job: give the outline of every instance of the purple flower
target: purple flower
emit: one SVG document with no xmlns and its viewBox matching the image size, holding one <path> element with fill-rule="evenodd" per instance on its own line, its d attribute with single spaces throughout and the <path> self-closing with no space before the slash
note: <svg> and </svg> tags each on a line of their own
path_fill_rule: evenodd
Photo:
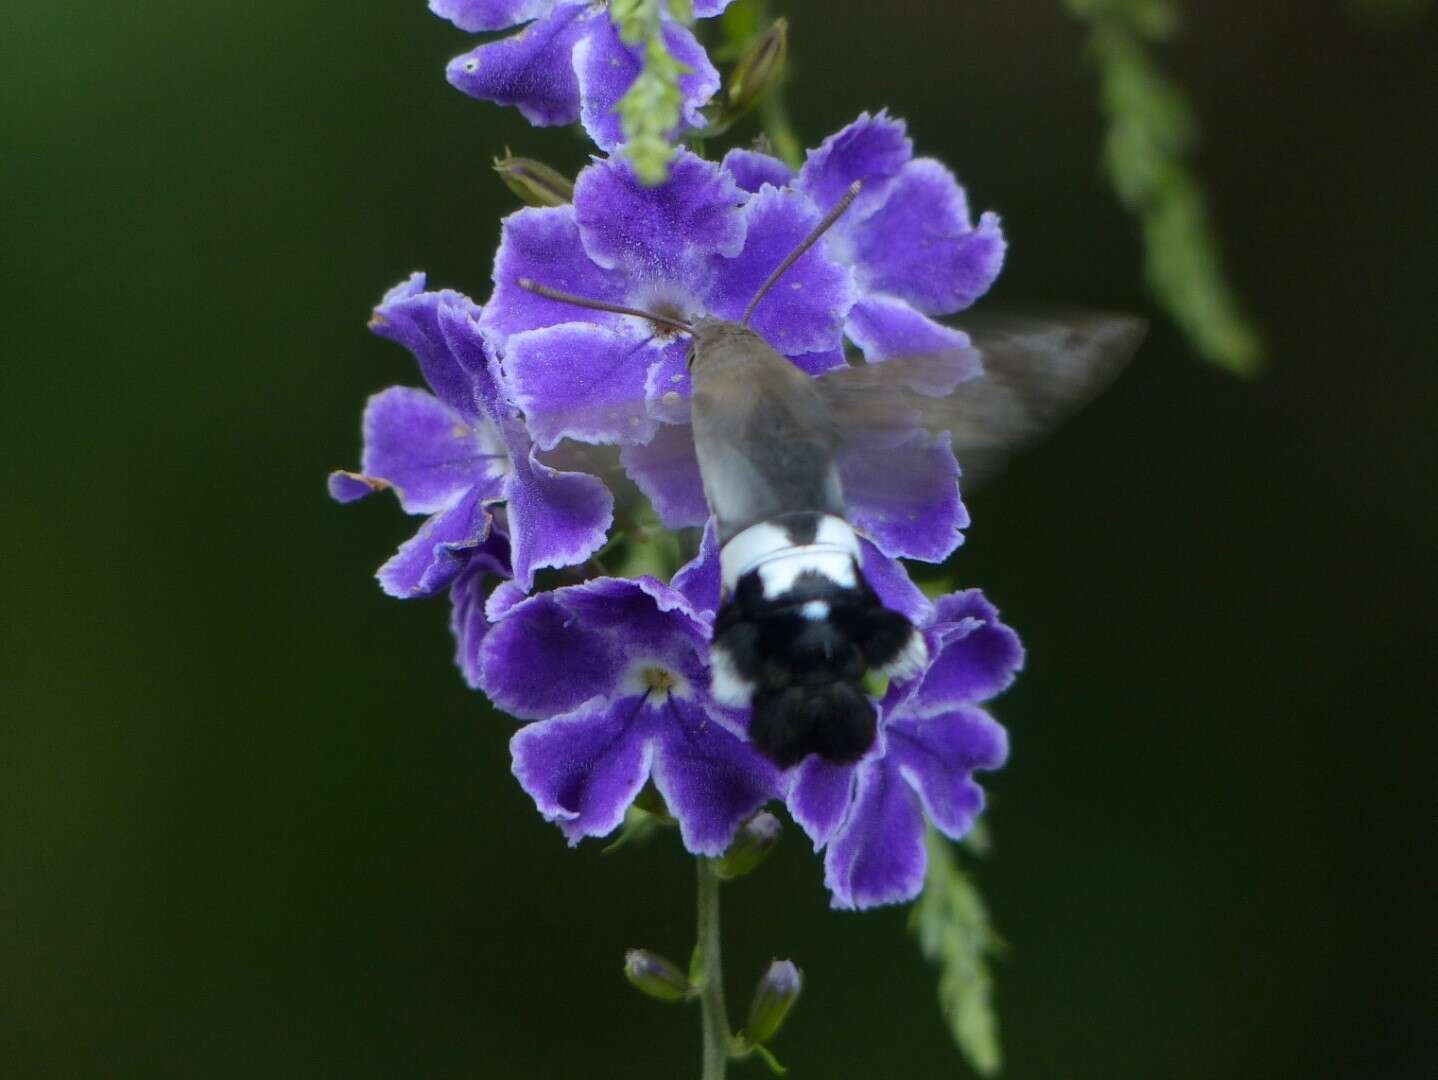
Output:
<svg viewBox="0 0 1438 1080">
<path fill-rule="evenodd" d="M 623 467 L 670 528 L 698 525 L 708 517 L 687 420 L 690 385 L 684 336 L 639 318 L 593 311 L 534 294 L 517 284 L 525 278 L 575 295 L 689 320 L 703 313 L 736 320 L 765 278 L 816 224 L 827 206 L 795 187 L 775 187 L 789 176 L 777 160 L 747 151 L 732 151 L 721 168 L 683 152 L 675 160 L 667 182 L 645 188 L 623 161 L 598 161 L 579 174 L 572 206 L 521 210 L 505 220 L 494 272 L 495 290 L 481 323 L 500 351 L 517 401 L 539 445 L 551 447 L 561 439 L 620 445 Z M 840 466 L 851 518 L 891 556 L 941 561 L 957 547 L 968 518 L 958 495 L 956 462 L 946 440 L 916 431 L 876 452 L 858 445 L 840 455 Z M 842 367 L 845 327 L 852 324 L 861 266 L 843 266 L 818 247 L 805 254 L 757 308 L 750 323 L 774 348 L 813 376 Z M 967 338 L 916 313 L 929 345 L 966 345 Z M 861 197 L 862 208 L 871 213 L 889 204 Z M 927 272 L 944 274 L 953 268 L 942 261 Z M 873 181 L 891 194 L 899 181 Z M 874 304 L 899 303 L 880 296 Z"/>
<path fill-rule="evenodd" d="M 688 594 L 708 588 L 718 556 L 711 538 L 697 560 L 681 570 L 670 587 L 646 576 L 635 580 L 600 578 L 520 600 L 499 611 L 491 600 L 494 623 L 480 649 L 480 683 L 497 707 L 534 722 L 522 727 L 511 740 L 514 773 L 546 819 L 556 821 L 569 841 L 611 833 L 647 780 L 653 782 L 676 820 L 688 851 L 717 856 L 730 844 L 740 824 L 779 791 L 776 769 L 735 732 L 733 721 L 709 699 L 707 659 L 711 617 Z"/>
<path fill-rule="evenodd" d="M 845 334 L 870 361 L 964 347 L 967 337 L 928 318 L 962 311 L 988 290 L 1001 269 L 1006 246 L 997 214 L 985 212 L 974 226 L 964 190 L 945 166 L 934 159 L 914 159 L 904 123 L 881 112 L 877 116 L 863 115 L 810 152 L 796 179 L 777 159 L 745 150 L 730 151 L 723 164 L 744 190 L 759 191 L 762 184 L 791 185 L 825 206 L 833 204 L 856 179 L 864 182 L 860 196 L 825 238 L 830 258 L 855 269 L 860 295 L 845 319 Z"/>
<path fill-rule="evenodd" d="M 572 206 L 521 210 L 505 219 L 494 272 L 495 290 L 481 323 L 501 351 L 514 396 L 536 441 L 547 449 L 563 438 L 597 444 L 621 444 L 626 471 L 649 496 L 664 523 L 673 528 L 700 524 L 708 517 L 687 424 L 690 383 L 686 362 L 688 338 L 643 319 L 594 311 L 536 295 L 517 284 L 523 278 L 579 295 L 686 319 L 705 313 L 736 320 L 765 277 L 820 219 L 821 211 L 804 193 L 771 189 L 747 198 L 722 168 L 680 151 L 664 184 L 646 188 L 623 160 L 598 161 L 580 173 Z M 757 310 L 751 325 L 806 372 L 817 373 L 842 365 L 841 325 L 854 296 L 852 273 L 811 250 L 790 269 L 783 286 Z M 685 425 L 682 432 L 662 432 L 664 425 Z"/>
<path fill-rule="evenodd" d="M 483 44 L 450 62 L 446 75 L 453 86 L 474 97 L 516 107 L 529 122 L 540 127 L 580 122 L 599 148 L 611 150 L 624 141 L 616 106 L 641 70 L 641 47 L 625 45 L 619 38 L 605 4 L 559 0 L 430 0 L 430 9 L 462 29 L 474 32 L 502 30 L 527 23 L 518 33 Z M 689 29 L 667 18 L 667 9 L 662 32 L 669 53 L 689 70 L 679 78 L 683 126 L 698 128 L 705 124 L 700 109 L 720 87 L 719 75 Z M 701 18 L 719 14 L 732 0 L 695 0 L 694 13 Z"/>
<path fill-rule="evenodd" d="M 599 479 L 585 474 L 556 471 L 543 463 L 503 392 L 497 364 L 479 328 L 481 309 L 456 291 L 426 292 L 424 275 L 415 274 L 386 294 L 369 325 L 377 333 L 411 350 L 432 392 L 396 386 L 371 397 L 364 413 L 361 471 L 332 473 L 329 492 L 340 502 L 350 502 L 379 490 L 393 489 L 407 513 L 430 515 L 418 531 L 377 573 L 384 591 L 399 598 L 431 595 L 454 582 L 471 558 L 483 556 L 490 573 L 511 571 L 520 588 L 529 589 L 536 569 L 581 563 L 602 545 L 612 517 L 612 497 Z M 507 528 L 497 531 L 493 512 L 500 501 L 506 504 Z"/>
<path fill-rule="evenodd" d="M 941 597 L 925 632 L 932 662 L 921 677 L 890 689 L 883 702 L 879 739 L 869 757 L 853 766 L 839 766 L 811 757 L 786 775 L 786 801 L 794 818 L 825 853 L 825 877 L 835 908 L 862 908 L 910 900 L 922 889 L 926 861 L 923 840 L 925 818 L 951 839 L 963 836 L 983 806 L 983 795 L 973 778 L 974 771 L 998 768 L 1007 756 L 1007 737 L 1002 727 L 979 705 L 1008 687 L 1024 658 L 1018 638 L 977 590 Z"/>
</svg>

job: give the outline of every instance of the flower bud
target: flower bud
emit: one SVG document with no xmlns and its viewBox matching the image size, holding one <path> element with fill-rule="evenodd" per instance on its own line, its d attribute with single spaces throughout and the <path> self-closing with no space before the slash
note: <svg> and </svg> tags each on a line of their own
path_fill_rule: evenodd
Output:
<svg viewBox="0 0 1438 1080">
<path fill-rule="evenodd" d="M 764 33 L 755 38 L 737 62 L 730 76 L 724 113 L 726 119 L 732 121 L 761 101 L 778 83 L 783 73 L 787 56 L 787 21 L 780 17 Z"/>
<path fill-rule="evenodd" d="M 790 960 L 775 960 L 760 979 L 751 1004 L 747 1025 L 743 1034 L 745 1041 L 752 1045 L 760 1045 L 770 1040 L 779 1030 L 787 1014 L 799 995 L 802 983 L 802 973 Z"/>
<path fill-rule="evenodd" d="M 695 989 L 689 978 L 669 960 L 648 950 L 634 949 L 625 953 L 624 975 L 640 991 L 661 1001 L 681 1001 L 693 995 Z"/>
<path fill-rule="evenodd" d="M 536 160 L 512 156 L 506 151 L 504 158 L 495 158 L 493 167 L 507 187 L 528 207 L 555 207 L 569 204 L 573 195 L 573 182 L 552 167 Z"/>
<path fill-rule="evenodd" d="M 713 863 L 714 872 L 722 880 L 728 881 L 749 874 L 764 862 L 777 845 L 781 834 L 781 824 L 774 815 L 765 810 L 752 817 L 741 826 L 734 840 L 724 855 Z"/>
</svg>

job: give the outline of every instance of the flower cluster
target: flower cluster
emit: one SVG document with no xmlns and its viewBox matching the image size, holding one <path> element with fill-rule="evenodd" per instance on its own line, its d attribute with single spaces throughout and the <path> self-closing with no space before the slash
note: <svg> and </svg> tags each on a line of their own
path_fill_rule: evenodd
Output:
<svg viewBox="0 0 1438 1080">
<path fill-rule="evenodd" d="M 539 810 L 572 842 L 612 832 L 646 784 L 658 791 L 690 852 L 718 856 L 760 807 L 779 799 L 824 855 L 825 878 L 836 906 L 863 907 L 913 898 L 923 883 L 923 821 L 956 838 L 970 826 L 983 801 L 972 774 L 1003 763 L 1006 736 L 981 704 L 1009 684 L 1023 657 L 1017 639 L 976 591 L 926 600 L 897 559 L 943 560 L 955 550 L 967 521 L 949 442 L 917 430 L 875 455 L 848 451 L 839 461 L 850 520 L 863 535 L 863 573 L 884 603 L 923 629 L 929 661 L 878 700 L 879 736 L 863 761 L 842 767 L 814 758 L 781 772 L 748 743 L 745 715 L 710 697 L 709 643 L 720 598 L 719 553 L 711 524 L 694 557 L 669 580 L 607 577 L 594 558 L 606 544 L 616 502 L 599 470 L 569 451 L 577 445 L 617 447 L 619 466 L 669 529 L 703 526 L 709 518 L 690 432 L 687 340 L 663 322 L 579 307 L 523 288 L 522 281 L 687 322 L 704 315 L 737 320 L 766 277 L 858 179 L 860 196 L 824 239 L 802 256 L 756 309 L 749 325 L 794 365 L 815 378 L 847 366 L 846 342 L 870 363 L 965 345 L 964 335 L 934 320 L 970 305 L 998 275 L 1005 247 L 997 217 L 972 218 L 960 185 L 938 161 L 915 158 L 902 122 L 867 113 L 813 149 L 797 172 L 764 152 L 734 149 L 717 163 L 680 150 L 663 183 L 647 187 L 619 155 L 597 159 L 577 176 L 571 204 L 519 210 L 503 220 L 490 297 L 483 306 L 452 290 L 430 291 L 419 273 L 389 291 L 375 311 L 370 328 L 412 352 L 429 390 L 393 386 L 369 399 L 360 469 L 331 475 L 330 494 L 344 503 L 387 488 L 424 523 L 377 574 L 389 595 L 417 598 L 449 589 L 458 663 L 467 681 L 523 723 L 511 741 L 514 773 Z M 618 38 L 603 5 L 542 0 L 431 0 L 431 8 L 466 31 L 523 30 L 482 45 L 450 64 L 450 80 L 471 95 L 517 106 L 534 124 L 580 123 L 603 151 L 622 141 L 613 107 L 638 71 L 638 54 Z M 689 70 L 682 83 L 685 122 L 695 126 L 719 79 L 688 28 L 665 21 L 668 48 Z M 536 592 L 537 571 L 564 570 L 561 585 Z M 696 16 L 718 15 L 728 0 L 695 0 Z"/>
<path fill-rule="evenodd" d="M 881 739 L 870 754 L 853 766 L 836 766 L 814 757 L 782 774 L 747 743 L 742 718 L 709 697 L 708 642 L 719 595 L 718 552 L 709 528 L 697 556 L 666 585 L 653 579 L 598 578 L 517 601 L 502 614 L 480 650 L 479 681 L 496 705 L 529 722 L 512 738 L 514 772 L 545 817 L 556 822 L 571 842 L 612 832 L 647 781 L 655 784 L 691 852 L 717 856 L 727 848 L 739 825 L 770 799 L 783 799 L 795 819 L 825 853 L 825 877 L 836 907 L 865 907 L 913 898 L 922 886 L 924 871 L 923 819 L 954 839 L 966 833 L 983 804 L 972 774 L 1004 763 L 1006 735 L 981 704 L 1008 686 L 1023 659 L 1018 639 L 981 595 L 971 590 L 928 602 L 896 563 L 866 544 L 863 571 L 886 604 L 922 625 L 932 660 L 920 676 L 890 688 L 882 701 Z"/>
</svg>

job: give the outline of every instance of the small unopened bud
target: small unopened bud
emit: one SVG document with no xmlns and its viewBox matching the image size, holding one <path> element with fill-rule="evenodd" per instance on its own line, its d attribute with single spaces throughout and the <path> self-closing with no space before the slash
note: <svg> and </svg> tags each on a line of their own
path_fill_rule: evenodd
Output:
<svg viewBox="0 0 1438 1080">
<path fill-rule="evenodd" d="M 790 960 L 775 960 L 761 978 L 754 994 L 744 1035 L 745 1040 L 752 1045 L 765 1044 L 778 1032 L 788 1012 L 799 996 L 802 984 L 802 973 Z"/>
<path fill-rule="evenodd" d="M 624 975 L 640 991 L 661 1001 L 681 1001 L 693 995 L 694 987 L 689 978 L 669 960 L 648 950 L 634 949 L 625 953 Z"/>
<path fill-rule="evenodd" d="M 724 113 L 726 119 L 732 121 L 760 102 L 777 85 L 783 74 L 787 56 L 787 21 L 781 17 L 752 42 L 737 62 L 730 76 Z"/>
<path fill-rule="evenodd" d="M 552 167 L 532 159 L 512 156 L 507 151 L 505 156 L 494 160 L 493 168 L 508 188 L 525 204 L 532 207 L 556 207 L 568 204 L 573 198 L 573 182 Z"/>
<path fill-rule="evenodd" d="M 781 825 L 776 816 L 764 810 L 752 817 L 741 826 L 733 842 L 723 856 L 714 862 L 713 869 L 721 880 L 732 880 L 750 873 L 766 860 L 777 845 L 781 834 Z"/>
</svg>

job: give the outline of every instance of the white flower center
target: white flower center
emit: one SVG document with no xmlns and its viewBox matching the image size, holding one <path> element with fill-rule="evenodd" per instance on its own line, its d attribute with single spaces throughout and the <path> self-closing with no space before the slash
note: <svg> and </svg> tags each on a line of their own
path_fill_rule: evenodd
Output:
<svg viewBox="0 0 1438 1080">
<path fill-rule="evenodd" d="M 671 695 L 686 699 L 692 696 L 692 688 L 688 680 L 665 662 L 653 659 L 639 659 L 630 663 L 620 681 L 622 696 L 647 696 L 649 704 L 662 704 L 665 697 Z"/>
<path fill-rule="evenodd" d="M 512 470 L 512 464 L 509 458 L 508 449 L 497 427 L 485 420 L 473 425 L 469 432 L 474 444 L 476 456 L 482 461 L 486 476 L 494 478 L 507 476 Z"/>
</svg>

